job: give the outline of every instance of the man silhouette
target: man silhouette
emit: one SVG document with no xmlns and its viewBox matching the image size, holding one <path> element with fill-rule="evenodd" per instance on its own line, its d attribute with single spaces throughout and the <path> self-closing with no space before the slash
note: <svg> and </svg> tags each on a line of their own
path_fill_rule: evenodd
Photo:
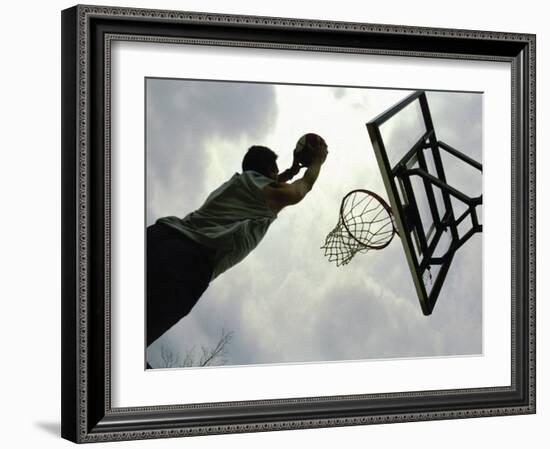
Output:
<svg viewBox="0 0 550 449">
<path fill-rule="evenodd" d="M 259 243 L 281 210 L 288 206 L 299 203 L 313 187 L 328 154 L 326 142 L 320 138 L 320 145 L 313 150 L 312 160 L 301 178 L 293 182 L 288 182 L 299 173 L 301 167 L 295 150 L 293 165 L 279 176 L 276 153 L 264 146 L 251 146 L 242 160 L 242 173 L 237 173 L 210 194 L 201 207 L 183 218 L 170 216 L 161 218 L 147 228 L 147 347 L 190 312 L 212 280 L 244 259 Z"/>
</svg>

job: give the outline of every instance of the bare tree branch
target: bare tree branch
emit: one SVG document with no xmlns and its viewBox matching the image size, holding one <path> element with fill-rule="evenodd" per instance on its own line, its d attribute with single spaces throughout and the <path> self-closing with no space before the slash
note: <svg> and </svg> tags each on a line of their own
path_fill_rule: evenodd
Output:
<svg viewBox="0 0 550 449">
<path fill-rule="evenodd" d="M 233 331 L 227 332 L 222 327 L 221 336 L 215 347 L 209 350 L 203 346 L 202 348 L 203 354 L 199 362 L 199 366 L 207 366 L 212 365 L 214 361 L 218 361 L 217 365 L 228 363 L 224 357 L 227 353 L 226 352 L 226 347 L 231 341 L 233 337 Z"/>
<path fill-rule="evenodd" d="M 220 337 L 215 346 L 211 348 L 201 345 L 201 353 L 200 358 L 196 356 L 195 346 L 185 351 L 185 358 L 181 361 L 179 352 L 175 354 L 163 345 L 161 348 L 161 362 L 159 368 L 169 368 L 202 366 L 215 366 L 227 364 L 227 346 L 231 343 L 234 332 L 232 331 L 227 332 L 222 328 Z"/>
<path fill-rule="evenodd" d="M 161 350 L 161 368 L 167 368 L 180 366 L 179 355 L 179 353 L 174 354 L 173 352 L 168 350 L 164 345 L 162 345 Z"/>
</svg>

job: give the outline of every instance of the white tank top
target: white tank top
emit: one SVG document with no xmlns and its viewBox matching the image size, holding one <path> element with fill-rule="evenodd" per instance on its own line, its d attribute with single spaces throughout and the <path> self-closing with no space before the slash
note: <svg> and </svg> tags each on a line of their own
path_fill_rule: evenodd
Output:
<svg viewBox="0 0 550 449">
<path fill-rule="evenodd" d="M 164 217 L 157 220 L 178 230 L 196 242 L 216 250 L 212 280 L 231 267 L 243 260 L 260 242 L 266 233 L 270 225 L 278 216 L 267 206 L 263 192 L 264 187 L 275 181 L 255 171 L 246 171 L 241 174 L 236 173 L 233 177 L 211 193 L 201 207 L 183 218 L 173 217 Z"/>
</svg>

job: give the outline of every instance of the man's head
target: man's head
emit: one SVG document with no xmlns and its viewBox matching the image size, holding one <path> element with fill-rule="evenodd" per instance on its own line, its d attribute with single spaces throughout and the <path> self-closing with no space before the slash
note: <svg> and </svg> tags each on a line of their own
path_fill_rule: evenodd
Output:
<svg viewBox="0 0 550 449">
<path fill-rule="evenodd" d="M 277 154 L 270 149 L 263 146 L 255 145 L 250 147 L 244 157 L 242 163 L 242 171 L 253 170 L 273 179 L 277 180 L 278 168 L 276 161 L 278 157 Z"/>
</svg>

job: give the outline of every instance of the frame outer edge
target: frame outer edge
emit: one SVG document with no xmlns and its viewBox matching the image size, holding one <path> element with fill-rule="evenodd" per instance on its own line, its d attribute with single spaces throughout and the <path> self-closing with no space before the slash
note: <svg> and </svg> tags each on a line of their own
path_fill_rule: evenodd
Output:
<svg viewBox="0 0 550 449">
<path fill-rule="evenodd" d="M 529 137 L 528 143 L 529 171 L 529 263 L 528 282 L 529 318 L 529 377 L 528 381 L 529 385 L 529 408 L 532 413 L 536 413 L 536 35 L 531 35 L 529 41 L 529 66 L 528 70 L 529 76 L 529 90 L 528 94 L 529 98 L 529 121 L 528 125 Z"/>
<path fill-rule="evenodd" d="M 78 239 L 77 243 L 78 267 L 78 311 L 77 338 L 79 342 L 77 383 L 78 381 L 78 433 L 76 442 L 80 443 L 89 441 L 89 405 L 88 396 L 91 394 L 87 380 L 89 375 L 89 349 L 90 342 L 88 329 L 90 324 L 90 318 L 88 314 L 88 302 L 90 298 L 88 271 L 89 260 L 88 245 L 90 235 L 89 222 L 90 205 L 89 196 L 89 174 L 90 170 L 88 148 L 89 137 L 88 133 L 89 119 L 91 115 L 89 101 L 90 96 L 89 85 L 89 32 L 88 27 L 89 17 L 84 6 L 77 5 L 76 25 L 77 67 L 78 111 L 76 127 L 77 131 L 77 174 L 78 208 L 77 213 Z"/>
<path fill-rule="evenodd" d="M 74 325 L 72 343 L 76 343 L 77 348 L 74 352 L 75 362 L 71 370 L 67 370 L 67 357 L 63 359 L 63 373 L 73 373 L 74 390 L 72 390 L 78 418 L 73 420 L 75 434 L 64 433 L 64 437 L 76 436 L 73 441 L 82 442 L 127 440 L 226 433 L 234 433 L 321 427 L 328 427 L 384 423 L 506 415 L 534 412 L 535 402 L 534 384 L 535 350 L 534 320 L 535 316 L 534 273 L 535 236 L 534 232 L 535 220 L 534 200 L 535 162 L 535 35 L 523 34 L 427 28 L 404 26 L 362 24 L 294 19 L 182 12 L 79 5 L 63 12 L 67 16 L 71 14 L 76 15 L 72 30 L 75 34 L 73 71 L 76 81 L 73 97 L 77 98 L 76 125 L 73 130 L 78 152 L 74 155 L 76 171 L 65 177 L 74 186 L 71 195 L 78 195 L 72 206 L 78 208 L 72 216 L 63 215 L 62 223 L 66 225 L 71 221 L 76 233 L 75 249 L 71 260 L 76 281 L 78 301 L 72 303 L 78 319 Z M 88 187 L 89 170 L 88 159 L 89 92 L 88 77 L 88 25 L 91 16 L 129 17 L 183 23 L 240 24 L 295 29 L 351 31 L 420 35 L 431 37 L 455 37 L 524 43 L 528 50 L 528 66 L 522 73 L 530 84 L 523 86 L 528 108 L 523 126 L 529 130 L 529 138 L 522 141 L 529 147 L 522 149 L 529 154 L 524 160 L 527 167 L 524 172 L 529 185 L 525 210 L 527 216 L 528 232 L 522 235 L 527 237 L 529 249 L 528 267 L 522 267 L 526 272 L 529 295 L 529 307 L 525 323 L 529 333 L 529 339 L 525 341 L 528 354 L 523 354 L 523 359 L 528 365 L 529 379 L 522 379 L 529 392 L 528 405 L 466 410 L 431 411 L 415 413 L 336 418 L 310 419 L 294 421 L 277 421 L 261 424 L 226 424 L 218 426 L 203 426 L 170 430 L 148 429 L 140 431 L 88 431 L 88 386 L 86 381 L 88 340 L 87 330 L 88 270 L 88 232 L 87 225 L 89 208 Z M 68 167 L 68 148 L 74 152 L 72 144 L 68 147 L 64 138 L 62 163 Z M 63 310 L 65 315 L 69 309 L 64 295 Z M 67 292 L 67 283 L 64 276 L 63 286 Z M 66 137 L 66 124 L 61 137 Z M 63 385 L 63 392 L 72 391 Z M 63 236 L 63 242 L 69 242 L 69 238 Z M 65 419 L 62 424 L 68 425 L 69 421 Z"/>
<path fill-rule="evenodd" d="M 263 27 L 275 27 L 292 29 L 321 30 L 372 32 L 388 34 L 419 35 L 437 37 L 448 37 L 472 39 L 499 40 L 522 42 L 529 42 L 534 35 L 527 33 L 522 33 L 430 27 L 407 25 L 382 24 L 298 18 L 246 15 L 192 11 L 168 10 L 114 6 L 109 6 L 82 4 L 78 7 L 87 15 L 126 17 L 135 19 L 169 21 L 180 23 L 208 23 L 212 25 L 219 24 L 232 24 Z"/>
<path fill-rule="evenodd" d="M 77 57 L 76 34 L 77 8 L 74 7 L 61 12 L 61 51 L 62 55 L 61 70 L 61 146 L 62 184 L 61 201 L 62 205 L 61 228 L 62 255 L 61 276 L 61 300 L 62 304 L 61 337 L 61 436 L 76 443 L 78 436 L 78 403 L 77 370 L 79 345 L 77 335 L 78 294 L 77 281 L 77 227 L 75 218 L 77 213 L 77 184 L 76 173 L 77 161 L 76 154 L 77 140 L 76 125 L 78 110 L 76 81 Z"/>
</svg>

